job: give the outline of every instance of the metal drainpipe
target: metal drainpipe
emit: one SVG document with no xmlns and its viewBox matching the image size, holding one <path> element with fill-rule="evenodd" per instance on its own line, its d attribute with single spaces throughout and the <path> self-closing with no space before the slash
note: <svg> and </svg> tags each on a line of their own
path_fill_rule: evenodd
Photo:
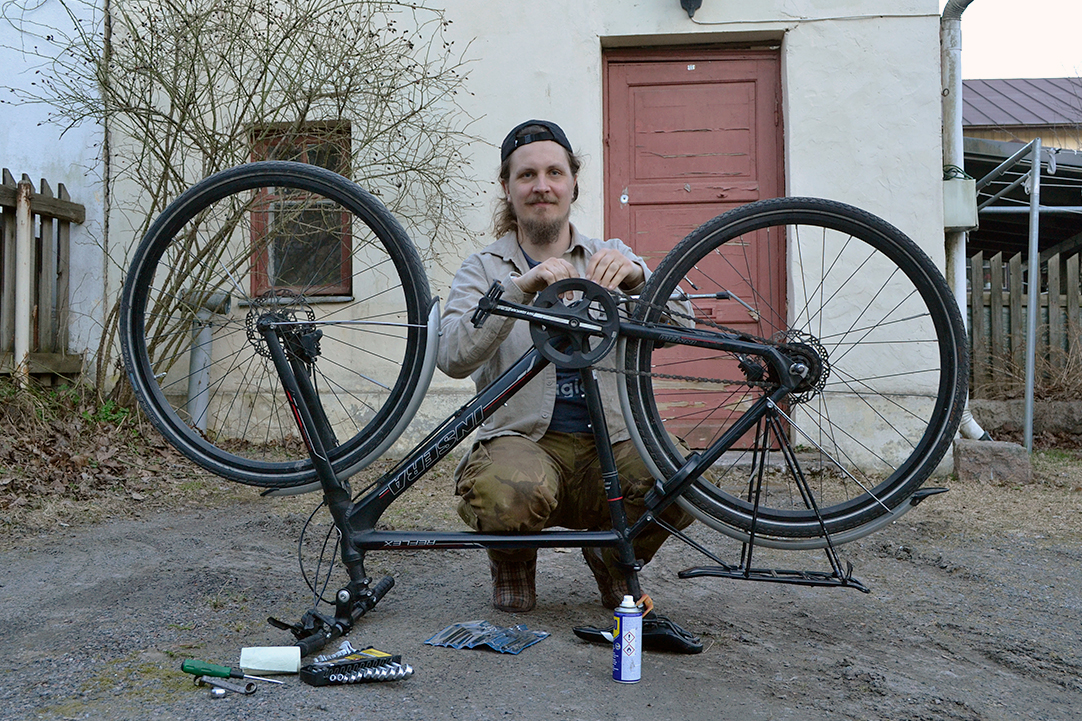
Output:
<svg viewBox="0 0 1082 721">
<path fill-rule="evenodd" d="M 193 291 L 188 293 L 185 298 L 194 314 L 192 325 L 192 344 L 190 349 L 187 406 L 193 425 L 205 434 L 207 429 L 210 406 L 210 367 L 212 359 L 213 317 L 219 314 L 228 314 L 231 306 L 231 298 L 229 294 L 219 291 L 207 293 L 197 293 Z"/>
<path fill-rule="evenodd" d="M 943 107 L 943 163 L 961 168 L 964 164 L 962 117 L 961 28 L 961 15 L 974 0 L 949 0 L 941 17 L 941 63 Z M 949 231 L 945 233 L 946 255 L 946 276 L 954 294 L 964 322 L 967 322 L 966 291 L 966 232 Z M 969 408 L 968 395 L 959 431 L 964 438 L 990 440 L 989 436 L 974 419 Z"/>
</svg>

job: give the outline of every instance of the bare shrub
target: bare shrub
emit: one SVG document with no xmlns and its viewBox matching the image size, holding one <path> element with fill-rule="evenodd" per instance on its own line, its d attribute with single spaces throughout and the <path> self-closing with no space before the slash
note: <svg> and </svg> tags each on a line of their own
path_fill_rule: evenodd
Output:
<svg viewBox="0 0 1082 721">
<path fill-rule="evenodd" d="M 1068 334 L 1069 340 L 1069 349 L 1050 347 L 1046 353 L 1036 353 L 1034 366 L 1034 398 L 1038 400 L 1082 400 L 1082 331 L 1073 328 Z M 1019 365 L 1008 355 L 992 366 L 1002 370 L 996 380 L 982 383 L 975 391 L 974 396 L 990 400 L 1007 400 L 1025 398 L 1026 370 L 1025 365 Z M 1048 327 L 1038 327 L 1037 337 L 1044 337 Z"/>
<path fill-rule="evenodd" d="M 68 28 L 49 27 L 34 19 L 40 6 L 29 0 L 11 0 L 3 5 L 3 16 L 31 40 L 22 49 L 36 63 L 39 79 L 30 91 L 11 89 L 18 101 L 48 104 L 54 121 L 69 127 L 88 120 L 104 125 L 108 216 L 103 244 L 117 276 L 125 271 L 129 254 L 150 223 L 179 193 L 213 172 L 248 161 L 260 141 L 272 133 L 277 138 L 310 134 L 312 125 L 349 129 L 351 154 L 341 169 L 380 198 L 404 223 L 426 260 L 436 262 L 469 235 L 462 214 L 475 193 L 461 151 L 470 141 L 467 118 L 455 99 L 463 90 L 465 59 L 445 34 L 450 22 L 442 11 L 418 2 L 367 0 L 107 0 L 102 9 L 90 0 L 61 0 L 71 22 Z M 118 310 L 115 300 L 107 316 L 97 356 L 96 385 L 105 387 L 113 370 Z"/>
</svg>

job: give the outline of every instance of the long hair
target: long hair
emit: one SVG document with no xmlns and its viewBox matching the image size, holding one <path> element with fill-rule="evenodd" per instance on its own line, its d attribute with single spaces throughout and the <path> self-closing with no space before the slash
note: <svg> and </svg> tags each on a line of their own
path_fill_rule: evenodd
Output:
<svg viewBox="0 0 1082 721">
<path fill-rule="evenodd" d="M 495 238 L 499 238 L 510 232 L 518 233 L 518 222 L 513 206 L 502 193 L 497 200 L 493 216 L 493 230 Z M 578 155 L 565 149 L 572 176 L 577 179 L 578 173 L 582 166 L 582 160 Z M 501 163 L 498 175 L 501 186 L 509 181 L 511 156 Z M 521 129 L 515 136 L 518 137 L 547 130 L 546 128 L 536 125 L 531 125 Z M 578 199 L 578 186 L 576 181 L 572 202 Z"/>
</svg>

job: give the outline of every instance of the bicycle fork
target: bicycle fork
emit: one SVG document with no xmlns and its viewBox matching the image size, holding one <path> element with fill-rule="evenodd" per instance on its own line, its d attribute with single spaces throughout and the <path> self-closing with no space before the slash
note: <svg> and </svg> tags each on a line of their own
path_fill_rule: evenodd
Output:
<svg viewBox="0 0 1082 721">
<path fill-rule="evenodd" d="M 348 633 L 355 622 L 375 605 L 395 584 L 389 575 L 373 585 L 365 572 L 362 552 L 354 546 L 349 531 L 348 519 L 352 504 L 351 490 L 348 481 L 339 479 L 329 459 L 328 446 L 336 443 L 304 364 L 313 360 L 318 353 L 319 330 L 315 329 L 304 335 L 291 333 L 284 338 L 288 355 L 279 336 L 273 316 L 260 319 L 258 328 L 264 339 L 286 394 L 288 402 L 323 489 L 323 498 L 333 518 L 341 546 L 341 557 L 349 576 L 350 582 L 336 593 L 334 619 L 317 612 L 314 608 L 306 613 L 299 624 L 288 624 L 273 618 L 267 619 L 272 625 L 292 632 L 298 642 L 302 656 L 315 652 L 332 640 Z"/>
</svg>

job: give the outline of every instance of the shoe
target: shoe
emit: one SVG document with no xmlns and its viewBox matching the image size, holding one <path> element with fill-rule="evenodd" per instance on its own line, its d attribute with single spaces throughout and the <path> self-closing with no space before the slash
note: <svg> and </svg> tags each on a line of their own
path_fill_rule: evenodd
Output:
<svg viewBox="0 0 1082 721">
<path fill-rule="evenodd" d="M 621 604 L 623 597 L 628 594 L 626 581 L 614 578 L 605 563 L 600 549 L 595 547 L 582 547 L 582 553 L 586 562 L 593 574 L 601 597 L 601 603 L 606 608 L 612 610 Z"/>
<path fill-rule="evenodd" d="M 668 618 L 651 612 L 643 617 L 642 640 L 643 647 L 652 650 L 688 654 L 697 654 L 703 652 L 703 645 L 700 638 L 693 635 Z M 594 627 L 573 627 L 575 635 L 587 641 L 611 645 L 613 640 L 612 628 L 605 630 Z"/>
<path fill-rule="evenodd" d="M 490 559 L 490 569 L 493 582 L 492 604 L 498 610 L 511 613 L 523 613 L 532 610 L 536 603 L 536 587 L 535 582 L 536 560 L 526 561 L 498 561 Z"/>
</svg>

